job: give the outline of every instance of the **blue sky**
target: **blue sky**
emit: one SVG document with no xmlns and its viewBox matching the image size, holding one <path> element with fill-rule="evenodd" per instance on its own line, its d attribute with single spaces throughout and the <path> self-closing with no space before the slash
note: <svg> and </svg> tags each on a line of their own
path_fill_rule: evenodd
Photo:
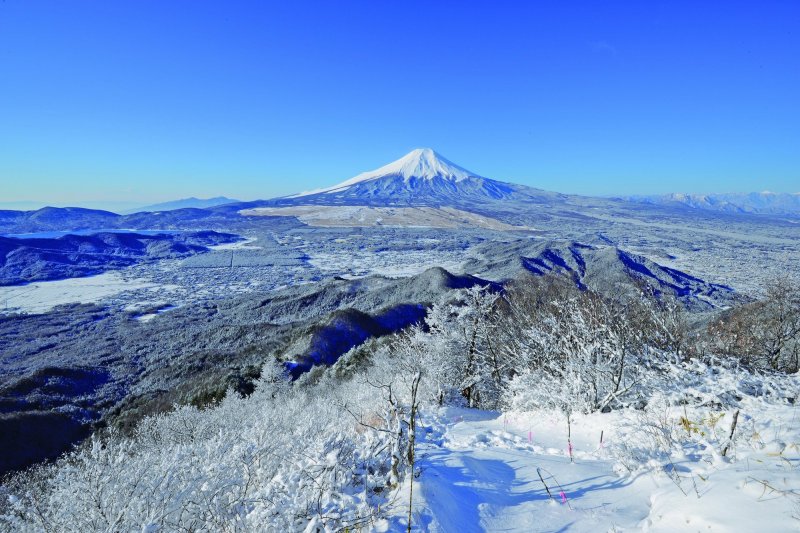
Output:
<svg viewBox="0 0 800 533">
<path fill-rule="evenodd" d="M 800 180 L 800 2 L 431 2 L 272 2 L 147 0 L 73 1 L 7 0 L 0 2 L 0 201 L 39 200 L 51 203 L 140 202 L 222 194 L 243 199 L 266 198 L 335 183 L 398 158 L 415 147 L 430 146 L 458 164 L 485 176 L 557 191 L 598 195 L 672 192 L 799 191 Z"/>
</svg>

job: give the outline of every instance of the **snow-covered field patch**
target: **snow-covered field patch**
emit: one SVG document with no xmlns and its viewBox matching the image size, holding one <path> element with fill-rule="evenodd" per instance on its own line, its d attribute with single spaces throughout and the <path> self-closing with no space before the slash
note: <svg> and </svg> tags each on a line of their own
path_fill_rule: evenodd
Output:
<svg viewBox="0 0 800 533">
<path fill-rule="evenodd" d="M 7 287 L 0 287 L 0 301 L 5 312 L 44 313 L 59 305 L 73 303 L 94 303 L 119 294 L 128 291 L 154 288 L 156 284 L 141 278 L 128 278 L 118 271 L 113 271 L 94 276 L 32 283 L 28 285 Z"/>
<path fill-rule="evenodd" d="M 355 278 L 373 274 L 396 278 L 416 275 L 434 266 L 440 266 L 453 273 L 461 273 L 463 269 L 463 261 L 454 256 L 434 259 L 431 252 L 421 251 L 387 251 L 371 254 L 354 252 L 351 256 L 347 257 L 337 254 L 317 253 L 309 258 L 308 263 L 324 273 L 343 273 L 342 275 Z"/>
<path fill-rule="evenodd" d="M 236 242 L 217 245 L 214 245 L 207 247 L 211 250 L 258 250 L 263 247 L 254 245 L 252 244 L 258 240 L 257 238 L 246 238 L 246 239 Z"/>
<path fill-rule="evenodd" d="M 248 209 L 240 212 L 243 216 L 286 216 L 295 217 L 304 224 L 323 227 L 363 227 L 378 226 L 436 228 L 482 228 L 501 231 L 524 230 L 533 229 L 528 227 L 510 225 L 496 219 L 449 207 L 436 208 L 432 207 L 381 207 L 359 206 L 331 206 L 309 205 L 310 206 L 270 207 Z"/>
</svg>

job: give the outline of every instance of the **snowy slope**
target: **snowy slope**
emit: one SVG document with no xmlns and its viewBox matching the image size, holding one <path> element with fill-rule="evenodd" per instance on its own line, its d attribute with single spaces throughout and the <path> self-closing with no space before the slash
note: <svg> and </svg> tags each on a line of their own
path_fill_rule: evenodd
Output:
<svg viewBox="0 0 800 533">
<path fill-rule="evenodd" d="M 573 438 L 578 459 L 573 465 L 567 456 L 565 426 L 558 417 L 549 415 L 506 414 L 450 408 L 442 435 L 421 447 L 423 457 L 418 489 L 417 522 L 427 521 L 430 533 L 500 531 L 526 532 L 539 531 L 565 531 L 586 532 L 609 531 L 615 526 L 623 529 L 636 528 L 649 514 L 649 495 L 660 487 L 653 478 L 628 479 L 616 474 L 613 460 L 604 453 L 597 453 L 601 425 L 594 420 L 578 428 Z M 556 501 L 552 501 L 539 477 L 540 472 Z"/>
</svg>

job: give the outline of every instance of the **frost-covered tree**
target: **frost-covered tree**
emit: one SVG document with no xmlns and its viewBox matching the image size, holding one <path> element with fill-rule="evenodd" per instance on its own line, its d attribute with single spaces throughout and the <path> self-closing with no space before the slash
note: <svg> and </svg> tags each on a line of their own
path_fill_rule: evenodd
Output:
<svg viewBox="0 0 800 533">
<path fill-rule="evenodd" d="M 797 372 L 800 368 L 798 357 L 800 353 L 800 287 L 786 278 L 781 278 L 768 283 L 765 297 L 757 311 L 760 320 L 750 329 L 758 351 L 762 354 L 770 368 L 777 370 L 784 370 L 790 372 Z"/>
<path fill-rule="evenodd" d="M 636 383 L 637 368 L 644 345 L 642 332 L 633 320 L 629 304 L 609 301 L 588 291 L 559 290 L 555 299 L 543 301 L 532 310 L 524 303 L 514 302 L 526 291 L 518 291 L 510 296 L 515 326 L 511 340 L 505 345 L 516 357 L 516 373 L 505 395 L 505 402 L 513 408 L 548 407 L 557 408 L 569 416 L 571 412 L 601 410 L 618 402 Z"/>
<path fill-rule="evenodd" d="M 732 356 L 753 367 L 794 373 L 800 370 L 800 287 L 787 278 L 775 279 L 767 284 L 763 299 L 743 305 L 728 311 L 709 325 L 708 332 L 713 342 L 712 348 L 720 354 Z"/>
<path fill-rule="evenodd" d="M 447 302 L 434 305 L 426 319 L 426 325 L 429 332 L 428 364 L 431 369 L 432 377 L 438 384 L 438 400 L 440 404 L 455 388 L 463 396 L 468 406 L 497 406 L 504 368 L 495 336 L 499 318 L 497 306 L 501 296 L 487 287 L 474 286 L 457 292 L 455 297 Z"/>
<path fill-rule="evenodd" d="M 23 531 L 229 531 L 252 530 L 303 531 L 310 523 L 335 530 L 367 524 L 380 516 L 380 509 L 389 496 L 391 438 L 379 421 L 375 430 L 356 424 L 351 417 L 342 416 L 341 406 L 345 401 L 365 407 L 376 404 L 374 390 L 355 379 L 332 387 L 293 387 L 276 375 L 281 371 L 270 365 L 248 399 L 231 392 L 221 402 L 202 410 L 188 406 L 144 420 L 132 436 L 112 433 L 96 436 L 85 446 L 52 465 L 31 470 L 9 481 L 7 488 L 10 497 L 0 511 L 0 528 Z"/>
</svg>

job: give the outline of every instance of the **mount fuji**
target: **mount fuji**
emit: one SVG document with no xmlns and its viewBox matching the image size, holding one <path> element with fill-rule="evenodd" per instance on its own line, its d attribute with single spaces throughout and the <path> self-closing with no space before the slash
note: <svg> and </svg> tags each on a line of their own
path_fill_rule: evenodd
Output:
<svg viewBox="0 0 800 533">
<path fill-rule="evenodd" d="M 331 187 L 313 190 L 273 200 L 274 205 L 343 205 L 420 206 L 461 205 L 467 202 L 479 202 L 509 200 L 529 200 L 546 198 L 551 200 L 562 195 L 486 178 L 455 164 L 429 148 L 418 148 L 395 161 L 372 171 L 365 172 Z"/>
</svg>

